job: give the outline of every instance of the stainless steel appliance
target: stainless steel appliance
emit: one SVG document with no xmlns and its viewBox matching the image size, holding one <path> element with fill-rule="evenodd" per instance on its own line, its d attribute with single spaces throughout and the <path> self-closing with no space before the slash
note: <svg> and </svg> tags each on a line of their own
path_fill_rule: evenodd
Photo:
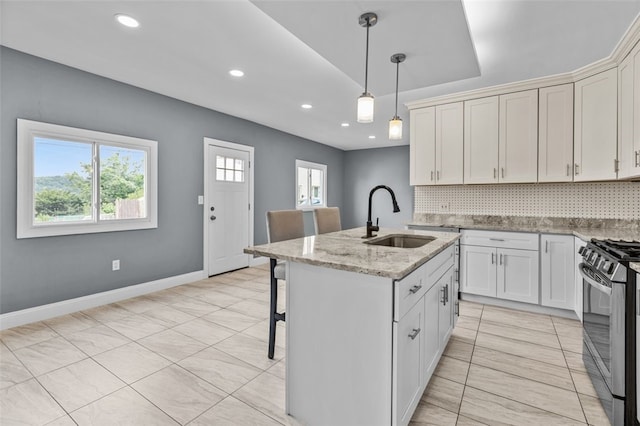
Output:
<svg viewBox="0 0 640 426">
<path fill-rule="evenodd" d="M 637 425 L 636 410 L 636 302 L 635 298 L 636 274 L 629 267 L 629 261 L 640 261 L 640 241 L 594 240 L 578 250 L 583 259 L 579 266 L 583 281 L 583 330 L 584 341 L 583 359 L 588 373 L 612 425 Z"/>
</svg>

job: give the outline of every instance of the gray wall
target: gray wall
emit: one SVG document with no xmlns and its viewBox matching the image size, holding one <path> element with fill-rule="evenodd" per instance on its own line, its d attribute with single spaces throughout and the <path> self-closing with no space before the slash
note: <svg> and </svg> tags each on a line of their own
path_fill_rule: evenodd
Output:
<svg viewBox="0 0 640 426">
<path fill-rule="evenodd" d="M 269 210 L 294 208 L 295 158 L 328 165 L 328 204 L 343 208 L 344 152 L 254 123 L 203 108 L 5 48 L 0 46 L 0 201 L 0 314 L 203 269 L 202 206 L 197 205 L 197 196 L 203 194 L 203 136 L 255 146 L 255 244 L 266 243 L 265 212 Z M 16 118 L 21 118 L 157 140 L 159 144 L 158 229 L 16 240 Z M 121 259 L 121 270 L 113 273 L 110 267 L 112 259 Z M 312 233 L 312 222 L 306 214 L 307 232 Z"/>
<path fill-rule="evenodd" d="M 344 176 L 343 205 L 341 213 L 341 217 L 344 229 L 365 225 L 367 217 L 369 191 L 375 186 L 381 184 L 389 186 L 395 193 L 401 211 L 393 214 L 391 198 L 388 192 L 384 190 L 377 190 L 373 197 L 372 208 L 372 221 L 379 217 L 381 227 L 404 227 L 405 223 L 411 220 L 413 211 L 413 189 L 409 184 L 409 146 L 405 146 L 349 151 L 344 154 Z"/>
</svg>

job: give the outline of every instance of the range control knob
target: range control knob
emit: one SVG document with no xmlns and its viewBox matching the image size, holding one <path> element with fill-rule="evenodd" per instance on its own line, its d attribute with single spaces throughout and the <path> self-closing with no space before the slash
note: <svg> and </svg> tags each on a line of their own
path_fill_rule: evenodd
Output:
<svg viewBox="0 0 640 426">
<path fill-rule="evenodd" d="M 604 261 L 602 265 L 602 269 L 606 274 L 610 274 L 613 271 L 614 265 L 611 261 Z"/>
<path fill-rule="evenodd" d="M 579 248 L 578 252 L 580 255 L 584 255 L 583 254 L 585 251 L 587 249 L 583 246 Z"/>
</svg>

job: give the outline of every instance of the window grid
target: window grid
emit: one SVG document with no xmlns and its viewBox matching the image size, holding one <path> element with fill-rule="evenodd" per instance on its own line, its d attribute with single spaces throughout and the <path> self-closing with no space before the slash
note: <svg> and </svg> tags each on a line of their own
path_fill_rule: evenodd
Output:
<svg viewBox="0 0 640 426">
<path fill-rule="evenodd" d="M 244 160 L 236 158 L 216 155 L 216 180 L 218 181 L 242 183 L 245 181 L 245 167 Z"/>
</svg>

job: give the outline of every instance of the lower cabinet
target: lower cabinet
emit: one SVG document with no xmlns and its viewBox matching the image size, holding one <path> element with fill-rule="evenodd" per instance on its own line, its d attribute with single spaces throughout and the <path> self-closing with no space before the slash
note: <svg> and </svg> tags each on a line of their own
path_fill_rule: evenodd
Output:
<svg viewBox="0 0 640 426">
<path fill-rule="evenodd" d="M 530 303 L 538 303 L 538 251 L 489 247 L 461 245 L 461 281 L 461 291 L 468 293 Z"/>
<path fill-rule="evenodd" d="M 541 288 L 541 305 L 546 306 L 571 310 L 575 310 L 576 300 L 575 257 L 577 252 L 573 236 L 559 235 L 553 235 L 541 234 L 541 268 L 540 286 Z"/>
<path fill-rule="evenodd" d="M 439 280 L 434 287 L 438 289 L 439 294 L 438 309 L 439 316 L 438 320 L 439 338 L 439 347 L 442 348 L 447 344 L 453 328 L 453 308 L 455 305 L 453 294 L 454 284 L 454 272 L 452 267 Z M 427 310 L 429 307 L 425 307 Z"/>
<path fill-rule="evenodd" d="M 398 418 L 397 424 L 408 424 L 419 401 L 422 393 L 421 372 L 422 368 L 421 357 L 422 348 L 425 340 L 423 330 L 425 306 L 418 301 L 400 321 L 394 323 L 394 347 L 396 351 L 394 358 L 398 364 L 396 380 L 397 409 L 396 411 Z"/>
</svg>

